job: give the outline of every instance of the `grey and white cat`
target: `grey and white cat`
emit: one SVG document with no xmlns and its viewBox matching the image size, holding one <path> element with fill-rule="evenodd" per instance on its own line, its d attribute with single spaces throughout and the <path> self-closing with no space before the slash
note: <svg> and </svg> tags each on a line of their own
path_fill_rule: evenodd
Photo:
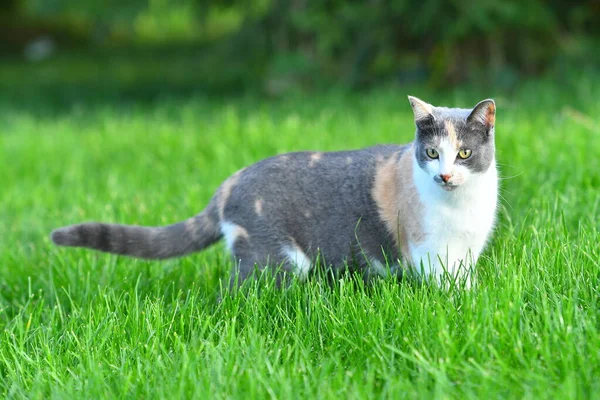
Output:
<svg viewBox="0 0 600 400">
<path fill-rule="evenodd" d="M 205 209 L 190 219 L 164 227 L 148 227 L 99 223 L 86 223 L 64 227 L 52 232 L 52 239 L 57 245 L 85 247 L 112 253 L 148 259 L 162 259 L 179 256 L 204 249 L 223 237 L 236 263 L 231 279 L 237 276 L 240 283 L 257 268 L 276 266 L 303 277 L 311 273 L 317 256 L 322 257 L 327 265 L 337 268 L 351 266 L 363 271 L 384 274 L 391 269 L 399 272 L 409 267 L 439 282 L 446 272 L 470 286 L 473 268 L 493 229 L 497 204 L 498 186 L 494 141 L 495 103 L 491 100 L 480 101 L 473 109 L 435 107 L 409 95 L 416 126 L 415 141 L 405 145 L 380 145 L 360 150 L 333 152 L 301 152 L 285 154 L 266 159 L 239 171 L 223 182 Z"/>
</svg>

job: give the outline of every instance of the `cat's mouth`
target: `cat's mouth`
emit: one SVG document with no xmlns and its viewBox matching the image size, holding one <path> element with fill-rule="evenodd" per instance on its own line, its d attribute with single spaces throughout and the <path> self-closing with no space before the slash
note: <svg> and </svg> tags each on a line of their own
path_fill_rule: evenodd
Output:
<svg viewBox="0 0 600 400">
<path fill-rule="evenodd" d="M 456 189 L 459 185 L 450 181 L 446 182 L 445 182 L 440 178 L 436 176 L 435 178 L 434 176 L 434 181 L 443 189 L 447 191 L 452 191 Z"/>
</svg>

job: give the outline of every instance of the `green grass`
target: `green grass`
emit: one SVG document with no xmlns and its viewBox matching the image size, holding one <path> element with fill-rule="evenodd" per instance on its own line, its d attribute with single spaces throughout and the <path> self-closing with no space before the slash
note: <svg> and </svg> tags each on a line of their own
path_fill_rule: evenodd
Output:
<svg viewBox="0 0 600 400">
<path fill-rule="evenodd" d="M 405 88 L 384 88 L 366 93 L 327 93 L 275 101 L 253 96 L 217 100 L 199 93 L 140 102 L 115 98 L 95 101 L 93 93 L 82 92 L 65 103 L 60 95 L 15 100 L 6 93 L 0 99 L 0 393 L 7 398 L 382 398 L 600 398 L 600 110 L 600 86 L 597 74 L 576 76 L 562 89 L 550 80 L 527 83 L 511 95 L 467 89 L 441 94 L 413 89 L 409 91 L 435 104 L 470 106 L 483 97 L 497 97 L 497 151 L 503 177 L 498 229 L 479 264 L 478 288 L 467 292 L 401 285 L 383 279 L 367 289 L 354 279 L 342 279 L 331 287 L 317 279 L 282 290 L 249 284 L 247 297 L 226 295 L 218 302 L 219 286 L 227 280 L 230 262 L 221 245 L 187 258 L 162 262 L 145 262 L 74 249 L 59 249 L 51 245 L 47 234 L 55 227 L 88 219 L 141 224 L 167 224 L 200 212 L 222 180 L 239 168 L 276 153 L 306 149 L 333 150 L 364 147 L 375 143 L 411 141 L 414 130 Z"/>
</svg>

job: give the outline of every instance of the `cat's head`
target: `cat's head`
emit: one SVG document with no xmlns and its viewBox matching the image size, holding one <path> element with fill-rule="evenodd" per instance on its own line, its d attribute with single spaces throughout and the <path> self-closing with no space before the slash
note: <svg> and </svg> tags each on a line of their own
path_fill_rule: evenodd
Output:
<svg viewBox="0 0 600 400">
<path fill-rule="evenodd" d="M 482 174 L 488 170 L 494 161 L 495 153 L 494 139 L 495 105 L 494 101 L 490 99 L 481 101 L 472 109 L 464 109 L 436 107 L 409 95 L 409 100 L 413 110 L 416 127 L 415 156 L 419 166 L 432 180 L 445 190 L 451 191 L 465 184 L 477 174 Z"/>
</svg>

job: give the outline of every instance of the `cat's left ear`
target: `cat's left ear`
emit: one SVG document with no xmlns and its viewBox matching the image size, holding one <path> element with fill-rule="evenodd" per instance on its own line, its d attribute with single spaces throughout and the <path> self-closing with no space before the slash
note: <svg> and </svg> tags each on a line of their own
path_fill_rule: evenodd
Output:
<svg viewBox="0 0 600 400">
<path fill-rule="evenodd" d="M 496 109 L 494 100 L 490 99 L 487 99 L 480 102 L 475 106 L 470 114 L 467 118 L 467 125 L 479 125 L 483 126 L 488 134 L 494 128 L 495 122 L 495 113 Z"/>
</svg>

